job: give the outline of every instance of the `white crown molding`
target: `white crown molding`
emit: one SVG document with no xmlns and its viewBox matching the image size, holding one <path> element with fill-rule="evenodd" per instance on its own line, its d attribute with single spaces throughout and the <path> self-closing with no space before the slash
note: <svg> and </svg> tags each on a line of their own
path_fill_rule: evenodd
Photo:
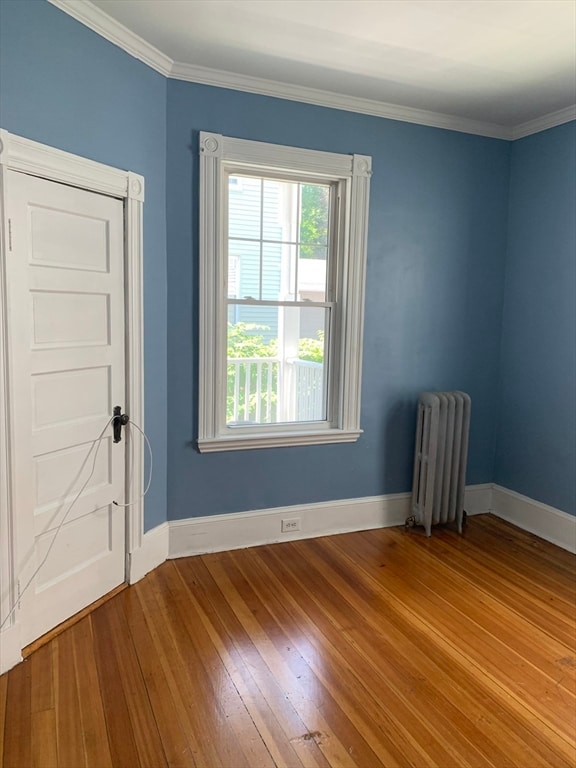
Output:
<svg viewBox="0 0 576 768">
<path fill-rule="evenodd" d="M 557 126 L 571 121 L 576 120 L 576 105 L 571 106 L 548 114 L 527 122 L 517 125 L 512 128 L 512 140 L 516 140 Z"/>
<path fill-rule="evenodd" d="M 175 62 L 167 56 L 87 0 L 49 0 L 50 3 L 155 70 L 169 78 L 300 102 L 416 124 L 501 139 L 511 139 L 511 128 L 425 110 L 401 106 L 343 94 L 193 65 Z"/>
<path fill-rule="evenodd" d="M 52 4 L 123 50 L 165 76 L 169 77 L 174 61 L 158 49 L 134 33 L 87 0 L 47 0 Z"/>
<path fill-rule="evenodd" d="M 176 62 L 87 0 L 47 0 L 52 4 L 101 36 L 168 78 L 284 99 L 421 125 L 505 140 L 514 140 L 564 123 L 576 118 L 576 107 L 570 107 L 513 127 L 480 121 L 343 94 L 188 64 Z"/>
<path fill-rule="evenodd" d="M 467 119 L 426 110 L 408 107 L 287 83 L 175 62 L 170 73 L 170 78 L 180 80 L 300 102 L 416 124 L 502 139 L 511 139 L 511 130 L 507 127 Z"/>
</svg>

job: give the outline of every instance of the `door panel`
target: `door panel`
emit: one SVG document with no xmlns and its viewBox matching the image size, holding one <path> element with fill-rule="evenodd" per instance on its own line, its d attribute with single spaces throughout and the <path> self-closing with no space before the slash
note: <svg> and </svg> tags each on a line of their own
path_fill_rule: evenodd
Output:
<svg viewBox="0 0 576 768">
<path fill-rule="evenodd" d="M 112 401 L 110 366 L 70 370 L 51 371 L 47 373 L 37 373 L 32 376 L 32 406 L 33 416 L 32 425 L 33 429 L 64 426 L 70 422 L 76 423 L 98 417 L 104 419 L 111 413 Z M 84 425 L 78 424 L 79 428 Z"/>
<path fill-rule="evenodd" d="M 16 415 L 14 454 L 16 471 L 15 504 L 18 516 L 18 547 L 22 590 L 48 553 L 46 561 L 23 596 L 21 617 L 25 645 L 124 581 L 125 555 L 125 510 L 112 504 L 114 499 L 123 498 L 125 477 L 125 441 L 113 445 L 110 421 L 113 405 L 125 403 L 124 361 L 123 201 L 10 171 L 8 178 L 9 217 L 12 221 L 12 249 L 7 267 L 14 411 Z"/>
<path fill-rule="evenodd" d="M 108 222 L 104 219 L 99 219 L 39 206 L 30 207 L 31 263 L 57 267 L 68 267 L 74 271 L 83 270 L 102 272 L 108 272 Z"/>
<path fill-rule="evenodd" d="M 100 514 L 88 514 L 75 520 L 67 522 L 60 532 L 45 564 L 38 574 L 36 581 L 36 593 L 41 593 L 47 588 L 64 580 L 73 575 L 85 573 L 88 568 L 92 571 L 94 564 L 109 556 L 112 544 L 110 533 L 111 522 L 109 510 L 102 510 Z M 43 558 L 52 542 L 51 532 L 43 531 L 36 536 L 38 560 Z M 66 570 L 61 569 L 61 558 L 66 558 Z M 79 540 L 83 541 L 83 547 L 76 546 Z"/>
<path fill-rule="evenodd" d="M 89 294 L 78 292 L 36 291 L 31 293 L 32 329 L 32 348 L 55 348 L 67 346 L 105 345 L 109 343 L 110 320 L 109 315 L 109 296 L 105 294 Z"/>
<path fill-rule="evenodd" d="M 72 500 L 85 482 L 82 478 L 82 468 L 87 459 L 92 443 L 84 443 L 61 450 L 54 450 L 46 454 L 40 454 L 34 457 L 35 514 L 39 515 L 51 510 L 55 504 L 61 503 L 62 489 L 61 477 L 67 472 L 72 478 L 65 492 L 66 498 Z M 102 444 L 98 455 L 93 460 L 94 472 L 86 487 L 86 494 L 96 488 L 109 484 L 111 480 L 110 464 L 111 460 L 111 445 L 108 437 Z"/>
</svg>

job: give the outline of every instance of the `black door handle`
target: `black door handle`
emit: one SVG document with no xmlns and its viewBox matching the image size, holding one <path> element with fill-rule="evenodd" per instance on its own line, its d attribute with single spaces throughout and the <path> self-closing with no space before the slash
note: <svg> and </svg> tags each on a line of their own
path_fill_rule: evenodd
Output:
<svg viewBox="0 0 576 768">
<path fill-rule="evenodd" d="M 129 421 L 129 415 L 120 413 L 122 412 L 121 406 L 115 406 L 113 410 L 112 427 L 113 425 L 113 434 L 114 438 L 112 442 L 117 443 L 121 441 L 121 432 L 122 426 L 125 426 Z"/>
</svg>

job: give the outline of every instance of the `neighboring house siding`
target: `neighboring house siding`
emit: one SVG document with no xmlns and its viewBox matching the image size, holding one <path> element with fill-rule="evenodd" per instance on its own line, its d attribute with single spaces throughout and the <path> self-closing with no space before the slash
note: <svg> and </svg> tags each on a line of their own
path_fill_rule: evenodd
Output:
<svg viewBox="0 0 576 768">
<path fill-rule="evenodd" d="M 229 258 L 234 258 L 236 265 L 235 281 L 238 298 L 252 297 L 259 298 L 260 292 L 260 243 L 242 241 L 233 238 L 259 238 L 261 222 L 261 180 L 241 176 L 237 182 L 230 184 L 229 205 Z M 276 299 L 280 293 L 281 273 L 281 243 L 266 243 L 264 251 L 262 269 L 262 298 Z M 230 308 L 228 317 L 230 322 L 254 323 L 268 327 L 269 331 L 262 333 L 266 341 L 277 337 L 278 313 L 274 307 L 263 307 L 239 306 Z M 264 185 L 262 224 L 266 239 L 282 239 L 282 226 L 278 219 L 279 197 L 279 185 L 268 180 Z"/>
</svg>

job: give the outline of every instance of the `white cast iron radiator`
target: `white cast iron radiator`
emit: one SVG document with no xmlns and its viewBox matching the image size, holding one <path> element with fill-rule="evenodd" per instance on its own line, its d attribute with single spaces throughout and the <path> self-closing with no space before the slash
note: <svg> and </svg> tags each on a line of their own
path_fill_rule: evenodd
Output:
<svg viewBox="0 0 576 768">
<path fill-rule="evenodd" d="M 464 499 L 471 403 L 469 394 L 457 392 L 425 392 L 419 396 L 411 516 L 407 521 L 407 525 L 424 525 L 427 537 L 431 535 L 432 524 L 456 522 L 460 534 L 465 516 Z"/>
</svg>

